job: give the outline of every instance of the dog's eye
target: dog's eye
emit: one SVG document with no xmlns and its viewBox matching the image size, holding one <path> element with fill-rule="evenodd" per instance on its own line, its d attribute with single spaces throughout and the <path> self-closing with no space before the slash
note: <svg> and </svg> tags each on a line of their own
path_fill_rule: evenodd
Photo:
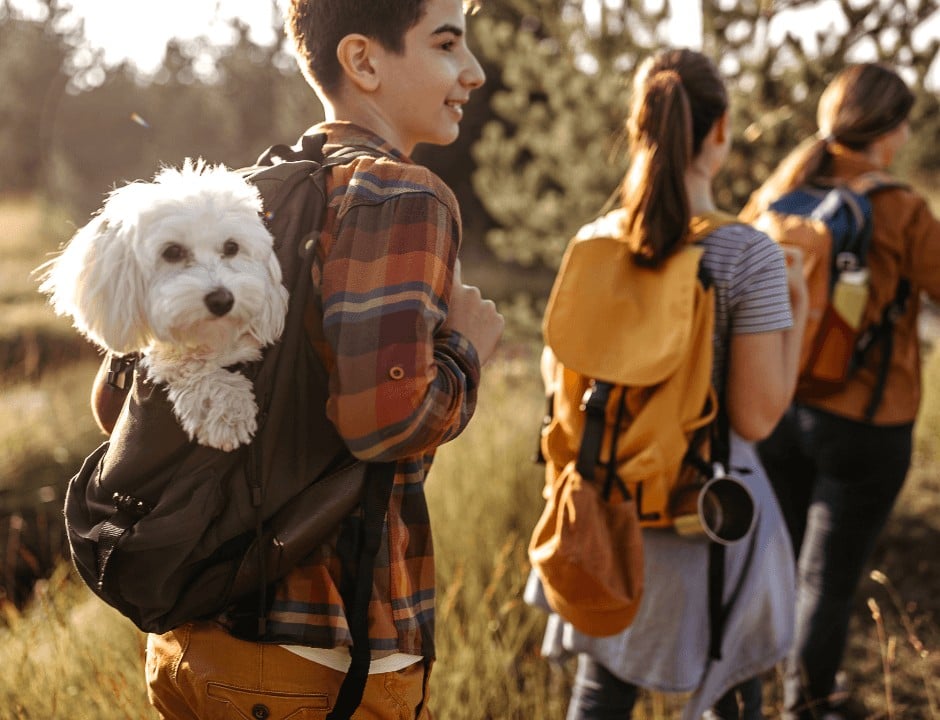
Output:
<svg viewBox="0 0 940 720">
<path fill-rule="evenodd" d="M 223 248 L 223 256 L 228 257 L 236 256 L 240 249 L 238 244 L 236 241 L 229 239 L 224 243 Z"/>
<path fill-rule="evenodd" d="M 162 253 L 162 258 L 169 263 L 177 263 L 183 261 L 186 256 L 186 252 L 182 245 L 174 243 L 166 246 Z"/>
</svg>

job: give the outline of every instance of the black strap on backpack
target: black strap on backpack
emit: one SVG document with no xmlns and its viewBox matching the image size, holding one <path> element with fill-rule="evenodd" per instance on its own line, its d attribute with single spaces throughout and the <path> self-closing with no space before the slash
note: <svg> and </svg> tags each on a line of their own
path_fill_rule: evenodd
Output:
<svg viewBox="0 0 940 720">
<path fill-rule="evenodd" d="M 352 598 L 344 597 L 347 607 L 347 620 L 352 640 L 351 664 L 327 720 L 348 720 L 360 704 L 368 678 L 371 656 L 368 629 L 368 613 L 373 585 L 375 559 L 381 545 L 389 501 L 394 481 L 396 462 L 369 463 L 364 494 L 361 504 L 363 516 L 358 541 L 359 552 Z M 324 134 L 303 135 L 297 146 L 276 145 L 271 148 L 259 158 L 258 165 L 288 160 L 315 159 L 322 156 Z M 357 157 L 378 155 L 373 148 L 352 146 L 346 146 L 325 158 L 321 164 L 326 168 L 348 163 Z M 266 585 L 259 589 L 259 636 L 263 637 L 266 631 L 267 593 Z"/>
<path fill-rule="evenodd" d="M 857 342 L 852 362 L 854 368 L 862 367 L 868 353 L 880 340 L 881 348 L 880 363 L 876 372 L 876 381 L 864 415 L 866 422 L 871 422 L 882 400 L 893 352 L 894 336 L 894 325 L 906 311 L 911 291 L 910 281 L 905 278 L 900 278 L 894 298 L 883 310 L 881 320 L 862 335 Z"/>
<path fill-rule="evenodd" d="M 871 422 L 882 401 L 893 350 L 893 327 L 906 310 L 911 290 L 910 281 L 900 277 L 894 297 L 885 307 L 879 322 L 865 331 L 857 340 L 851 363 L 850 372 L 864 364 L 868 352 L 880 341 L 881 347 L 880 364 L 876 371 L 876 382 L 864 414 L 865 421 Z M 868 197 L 882 190 L 908 187 L 905 183 L 895 180 L 878 171 L 872 171 L 856 178 L 847 185 L 851 191 L 843 194 L 848 206 L 852 208 L 857 222 L 861 226 L 859 245 L 854 250 L 859 257 L 867 257 L 873 233 L 873 220 L 870 214 L 863 215 L 852 198 L 852 192 Z M 836 184 L 831 179 L 827 183 Z M 843 188 L 836 187 L 834 192 Z"/>
<path fill-rule="evenodd" d="M 585 420 L 576 467 L 579 474 L 586 479 L 594 479 L 604 432 L 606 409 L 613 386 L 610 382 L 593 381 L 583 400 L 583 406 L 585 414 Z"/>
<path fill-rule="evenodd" d="M 337 697 L 336 703 L 326 720 L 349 720 L 360 703 L 368 677 L 371 655 L 368 633 L 368 610 L 371 598 L 375 561 L 381 542 L 386 514 L 394 479 L 396 463 L 371 463 L 362 505 L 363 513 L 358 564 L 355 579 L 355 588 L 351 608 L 346 614 L 353 643 L 351 650 L 351 664 Z"/>
<path fill-rule="evenodd" d="M 709 657 L 715 660 L 721 659 L 721 649 L 725 623 L 730 612 L 732 601 L 725 607 L 724 600 L 726 545 L 712 540 L 709 544 L 708 579 Z M 722 465 L 726 470 L 730 469 L 730 422 L 724 402 L 720 402 L 712 434 L 712 460 Z"/>
<path fill-rule="evenodd" d="M 725 623 L 731 607 L 724 607 L 724 584 L 726 552 L 725 545 L 712 541 L 709 545 L 708 570 L 709 655 L 714 660 L 721 659 L 721 649 Z M 710 429 L 711 461 L 721 463 L 726 470 L 730 470 L 730 420 L 726 410 L 725 393 L 721 391 L 715 420 Z M 713 279 L 704 264 L 700 264 L 699 279 L 706 288 L 712 287 Z M 709 467 L 707 476 L 711 476 L 714 467 Z M 695 447 L 691 446 L 689 451 L 694 451 Z"/>
<path fill-rule="evenodd" d="M 585 422 L 576 467 L 579 474 L 586 479 L 594 481 L 604 434 L 606 418 L 606 411 L 614 386 L 611 382 L 594 380 L 585 395 L 584 400 Z M 616 449 L 621 427 L 626 415 L 626 391 L 622 390 L 619 396 L 616 419 L 613 427 L 610 452 L 604 463 L 606 474 L 601 494 L 604 500 L 608 500 L 615 485 L 624 499 L 630 500 L 632 496 L 627 487 L 616 472 L 617 458 Z"/>
</svg>

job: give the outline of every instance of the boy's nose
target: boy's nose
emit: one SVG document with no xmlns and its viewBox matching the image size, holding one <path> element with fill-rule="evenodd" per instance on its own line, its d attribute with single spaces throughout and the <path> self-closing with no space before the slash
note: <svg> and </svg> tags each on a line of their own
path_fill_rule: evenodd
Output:
<svg viewBox="0 0 940 720">
<path fill-rule="evenodd" d="M 468 50 L 467 54 L 469 61 L 465 69 L 460 78 L 462 84 L 466 87 L 472 90 L 478 88 L 483 85 L 486 79 L 485 72 L 474 54 Z"/>
</svg>

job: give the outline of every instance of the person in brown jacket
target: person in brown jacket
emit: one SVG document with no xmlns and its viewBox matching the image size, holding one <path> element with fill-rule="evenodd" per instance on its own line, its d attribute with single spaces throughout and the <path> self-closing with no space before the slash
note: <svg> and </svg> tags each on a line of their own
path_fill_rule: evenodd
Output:
<svg viewBox="0 0 940 720">
<path fill-rule="evenodd" d="M 911 461 L 913 427 L 921 394 L 917 323 L 921 292 L 940 300 L 940 225 L 921 196 L 901 183 L 871 193 L 873 235 L 869 253 L 870 291 L 864 323 L 877 327 L 887 310 L 895 316 L 843 386 L 826 394 L 798 391 L 794 402 L 772 435 L 759 445 L 760 456 L 783 507 L 798 559 L 798 597 L 795 645 L 787 662 L 784 684 L 785 719 L 839 720 L 847 695 L 836 681 L 846 643 L 852 600 L 864 569 L 904 481 Z M 885 171 L 909 136 L 908 116 L 915 98 L 898 74 L 882 64 L 869 63 L 847 67 L 834 78 L 820 98 L 817 115 L 820 131 L 793 151 L 751 199 L 741 216 L 753 218 L 781 195 L 802 185 L 844 183 L 870 171 Z M 877 407 L 869 407 L 879 385 L 883 385 Z"/>
</svg>

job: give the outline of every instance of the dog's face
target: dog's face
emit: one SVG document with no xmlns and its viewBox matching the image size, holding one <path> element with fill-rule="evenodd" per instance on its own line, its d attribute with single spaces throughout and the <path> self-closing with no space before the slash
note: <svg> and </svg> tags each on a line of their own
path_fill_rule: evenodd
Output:
<svg viewBox="0 0 940 720">
<path fill-rule="evenodd" d="M 260 219 L 261 202 L 256 189 L 237 175 L 220 166 L 210 167 L 187 160 L 182 169 L 164 169 L 150 183 L 132 183 L 112 192 L 99 214 L 73 237 L 61 255 L 50 262 L 40 290 L 49 293 L 57 313 L 72 316 L 77 328 L 98 344 L 119 354 L 144 349 L 156 343 L 206 349 L 228 345 L 247 332 L 264 346 L 281 335 L 287 299 L 270 236 Z"/>
</svg>

